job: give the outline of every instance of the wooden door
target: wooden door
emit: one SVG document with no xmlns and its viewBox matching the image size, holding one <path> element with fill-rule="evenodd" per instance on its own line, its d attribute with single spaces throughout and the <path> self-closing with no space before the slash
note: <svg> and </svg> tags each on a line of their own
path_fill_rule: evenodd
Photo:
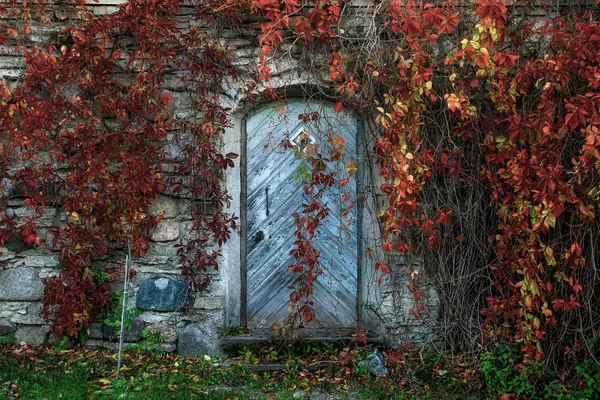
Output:
<svg viewBox="0 0 600 400">
<path fill-rule="evenodd" d="M 307 104 L 299 102 L 288 102 L 284 107 L 262 107 L 246 119 L 246 297 L 248 326 L 255 328 L 266 328 L 285 322 L 288 316 L 290 287 L 298 276 L 287 269 L 295 261 L 290 254 L 295 239 L 292 213 L 299 212 L 306 199 L 299 174 L 303 161 L 294 155 L 294 150 L 281 146 L 283 140 L 288 139 L 294 146 L 305 147 L 309 141 L 324 154 L 329 154 L 330 146 L 328 139 L 333 131 L 347 141 L 343 162 L 332 163 L 327 168 L 334 169 L 343 177 L 345 161 L 356 160 L 358 123 L 355 117 L 346 112 L 336 113 L 331 106 L 318 103 Z M 356 200 L 356 181 L 353 177 L 347 185 L 329 188 L 320 200 L 322 204 L 327 203 L 330 213 L 318 230 L 313 244 L 320 253 L 320 266 L 323 271 L 316 282 L 313 295 L 315 318 L 305 327 L 355 327 L 357 322 L 358 231 L 358 207 L 353 207 L 348 214 L 342 216 L 342 211 Z M 305 123 L 299 119 L 299 114 L 319 112 L 318 120 Z"/>
</svg>

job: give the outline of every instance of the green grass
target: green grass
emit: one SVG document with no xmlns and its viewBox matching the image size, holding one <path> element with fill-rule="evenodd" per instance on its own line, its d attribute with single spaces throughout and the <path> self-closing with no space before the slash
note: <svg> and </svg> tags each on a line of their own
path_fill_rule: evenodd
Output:
<svg viewBox="0 0 600 400">
<path fill-rule="evenodd" d="M 294 342 L 229 348 L 227 360 L 185 359 L 176 355 L 139 350 L 125 351 L 121 378 L 116 378 L 117 355 L 112 352 L 49 349 L 43 350 L 15 347 L 9 344 L 0 345 L 0 399 L 158 399 L 283 399 L 304 398 L 303 393 L 320 393 L 316 398 L 406 399 L 497 399 L 510 392 L 516 398 L 570 400 L 598 398 L 600 391 L 600 365 L 594 359 L 586 359 L 575 367 L 569 379 L 560 380 L 558 375 L 538 364 L 528 365 L 518 372 L 519 350 L 503 346 L 491 347 L 475 361 L 430 350 L 408 349 L 388 349 L 384 352 L 390 377 L 376 378 L 366 368 L 357 366 L 372 351 L 373 347 L 339 346 Z M 279 363 L 284 369 L 272 372 L 254 372 L 257 363 L 268 364 Z M 595 339 L 588 344 L 594 350 L 598 344 Z M 227 361 L 227 367 L 220 366 L 223 361 Z"/>
<path fill-rule="evenodd" d="M 448 381 L 435 384 L 425 370 L 415 372 L 413 367 L 388 365 L 395 375 L 389 378 L 376 378 L 364 370 L 356 367 L 356 363 L 368 352 L 369 348 L 337 349 L 326 346 L 305 346 L 295 344 L 274 349 L 270 347 L 242 350 L 228 361 L 242 361 L 244 357 L 264 362 L 275 357 L 277 362 L 287 364 L 287 369 L 279 372 L 251 372 L 238 365 L 226 368 L 213 366 L 211 362 L 204 360 L 182 358 L 175 355 L 133 352 L 125 352 L 121 379 L 115 379 L 116 354 L 108 352 L 76 350 L 54 351 L 38 351 L 0 346 L 0 399 L 155 399 L 159 400 L 168 399 L 293 399 L 296 392 L 317 392 L 335 395 L 337 399 L 345 399 L 349 394 L 364 399 L 477 398 L 472 395 L 474 391 L 466 385 L 455 384 L 454 375 L 445 377 Z M 308 372 L 298 366 L 324 360 L 326 364 L 321 369 Z M 421 375 L 427 379 L 418 380 L 415 375 Z M 412 377 L 410 382 L 406 381 L 407 376 Z"/>
</svg>

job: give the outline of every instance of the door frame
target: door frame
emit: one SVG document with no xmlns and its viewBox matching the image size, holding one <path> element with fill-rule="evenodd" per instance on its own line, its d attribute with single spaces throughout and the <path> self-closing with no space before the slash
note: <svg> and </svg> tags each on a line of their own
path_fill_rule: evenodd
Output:
<svg viewBox="0 0 600 400">
<path fill-rule="evenodd" d="M 240 123 L 240 204 L 240 305 L 240 324 L 246 327 L 248 322 L 247 305 L 247 195 L 247 137 L 246 124 L 248 117 L 270 107 L 278 102 L 270 102 L 254 108 L 242 117 Z M 363 208 L 360 204 L 360 200 L 358 195 L 361 191 L 364 171 L 362 145 L 364 141 L 363 122 L 361 117 L 356 113 L 352 113 L 355 119 L 357 131 L 356 136 L 356 144 L 358 164 L 358 170 L 356 174 L 357 184 L 356 188 L 357 226 L 357 271 L 356 294 L 356 327 L 362 326 L 363 318 L 361 304 L 363 300 L 362 286 L 363 280 L 362 271 L 363 249 L 362 233 L 363 223 Z M 319 103 L 333 106 L 334 102 L 324 101 L 313 101 L 313 103 Z M 292 98 L 288 101 L 304 101 L 301 99 Z"/>
</svg>

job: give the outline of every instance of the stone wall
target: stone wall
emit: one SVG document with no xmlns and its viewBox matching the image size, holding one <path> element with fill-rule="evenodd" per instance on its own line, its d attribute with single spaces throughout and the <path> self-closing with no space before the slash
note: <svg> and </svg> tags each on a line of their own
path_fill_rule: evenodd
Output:
<svg viewBox="0 0 600 400">
<path fill-rule="evenodd" d="M 145 343 L 185 355 L 202 353 L 217 354 L 220 350 L 219 336 L 225 327 L 239 323 L 240 293 L 239 267 L 240 237 L 235 234 L 224 252 L 226 268 L 214 273 L 212 282 L 203 293 L 191 293 L 183 280 L 174 244 L 191 238 L 190 203 L 184 199 L 163 195 L 153 202 L 153 214 L 165 211 L 165 217 L 151 234 L 151 245 L 146 257 L 133 259 L 133 267 L 137 272 L 128 289 L 128 308 L 132 310 L 124 341 L 131 343 Z M 7 263 L 0 270 L 0 336 L 14 337 L 14 342 L 41 345 L 62 340 L 49 334 L 49 326 L 40 315 L 44 278 L 57 273 L 59 249 L 53 247 L 49 230 L 64 223 L 64 212 L 59 208 L 47 207 L 43 216 L 37 220 L 43 242 L 42 246 L 34 248 L 17 239 L 0 247 L 1 259 Z M 431 300 L 427 318 L 415 319 L 409 311 L 414 308 L 414 297 L 407 288 L 406 276 L 395 270 L 380 286 L 368 263 L 363 263 L 362 287 L 365 306 L 362 313 L 365 327 L 385 333 L 393 345 L 409 340 L 423 343 L 429 338 L 436 321 L 437 298 L 434 288 L 423 279 L 422 293 Z M 249 22 L 235 26 L 223 27 L 220 32 L 221 44 L 235 51 L 237 55 L 235 63 L 242 72 L 249 74 L 258 63 L 258 26 Z M 287 87 L 308 83 L 327 86 L 327 78 L 306 75 L 298 69 L 295 50 L 289 47 L 287 53 L 278 58 L 274 68 L 274 86 Z M 241 147 L 240 120 L 251 107 L 238 105 L 237 90 L 239 83 L 223 82 L 223 101 L 230 103 L 236 120 L 228 134 L 233 150 Z M 53 25 L 32 24 L 30 44 L 43 43 L 60 33 L 63 18 L 71 12 L 63 6 L 53 5 L 49 14 Z M 24 65 L 22 59 L 8 47 L 1 47 L 0 52 L 0 76 L 14 88 Z M 88 338 L 83 345 L 93 347 L 118 348 L 114 328 L 99 321 L 89 326 Z M 166 86 L 173 98 L 172 107 L 175 117 L 191 113 L 191 98 L 179 85 L 177 77 L 166 78 Z M 233 196 L 239 193 L 240 169 L 237 165 L 226 174 L 227 186 Z M 7 203 L 17 217 L 33 216 L 33 211 L 25 207 L 22 201 L 16 197 Z M 125 252 L 117 251 L 109 257 L 100 261 L 107 269 L 125 261 Z M 189 26 L 192 9 L 184 7 L 172 18 L 182 26 Z M 92 13 L 99 15 L 115 12 L 115 6 L 91 5 Z M 165 148 L 175 162 L 182 151 L 176 143 L 168 143 Z M 366 237 L 368 247 L 378 248 L 377 237 Z M 112 292 L 123 291 L 123 282 L 111 283 Z M 235 199 L 232 211 L 239 215 L 239 199 Z M 346 30 L 358 29 L 360 24 L 347 24 Z M 7 186 L 5 196 L 15 195 Z"/>
</svg>

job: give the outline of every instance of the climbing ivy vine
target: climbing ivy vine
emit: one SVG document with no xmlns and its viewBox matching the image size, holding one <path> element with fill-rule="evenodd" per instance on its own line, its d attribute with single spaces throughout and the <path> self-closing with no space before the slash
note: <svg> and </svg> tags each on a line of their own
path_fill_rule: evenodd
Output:
<svg viewBox="0 0 600 400">
<path fill-rule="evenodd" d="M 376 140 L 368 151 L 374 154 L 378 177 L 378 217 L 382 254 L 367 248 L 381 274 L 401 271 L 416 281 L 419 273 L 406 265 L 390 265 L 390 256 L 420 254 L 439 265 L 442 293 L 464 293 L 485 317 L 449 311 L 442 336 L 449 343 L 459 336 L 462 347 L 499 339 L 519 346 L 526 361 L 584 351 L 585 338 L 597 334 L 600 315 L 593 303 L 598 289 L 597 260 L 600 141 L 600 32 L 598 3 L 479 0 L 474 2 L 397 0 L 361 2 L 334 0 L 262 0 L 192 1 L 197 22 L 183 28 L 171 19 L 182 5 L 175 0 L 131 0 L 112 15 L 93 17 L 81 1 L 70 1 L 76 16 L 52 43 L 38 47 L 27 41 L 32 21 L 48 24 L 47 5 L 41 0 L 9 3 L 0 12 L 14 19 L 0 31 L 0 40 L 24 56 L 27 64 L 17 87 L 1 85 L 2 179 L 14 183 L 27 206 L 41 216 L 48 205 L 61 206 L 68 219 L 55 233 L 55 243 L 61 250 L 61 276 L 47 280 L 44 311 L 56 331 L 75 335 L 109 304 L 108 292 L 89 266 L 91 261 L 117 248 L 130 231 L 135 252 L 142 255 L 148 247 L 147 231 L 162 218 L 148 213 L 152 199 L 165 192 L 187 196 L 199 205 L 193 214 L 197 239 L 179 245 L 184 272 L 199 290 L 208 283 L 201 271 L 217 267 L 219 254 L 210 244 L 222 245 L 236 225 L 235 217 L 223 212 L 229 198 L 222 185 L 223 170 L 233 166 L 236 155 L 219 153 L 219 138 L 229 123 L 228 110 L 219 100 L 220 83 L 240 78 L 232 52 L 218 45 L 218 23 L 241 23 L 246 16 L 256 17 L 260 52 L 242 96 L 284 97 L 275 87 L 278 58 L 296 49 L 299 58 L 313 54 L 316 60 L 296 64 L 315 76 L 326 76 L 336 111 L 351 107 L 364 115 Z M 309 241 L 328 211 L 316 196 L 294 216 L 298 230 L 294 256 L 299 261 L 289 268 L 301 277 L 289 296 L 296 321 L 313 319 L 309 298 L 313 281 L 318 278 L 318 257 Z M 34 217 L 18 222 L 3 203 L 1 240 L 17 233 L 32 245 L 41 245 Z M 165 91 L 168 74 L 180 77 L 180 84 L 193 94 L 194 116 L 180 117 L 173 113 L 172 98 Z M 338 184 L 344 177 L 326 174 L 322 158 L 311 158 L 312 174 L 307 187 Z M 161 149 L 174 136 L 182 142 L 185 161 L 174 163 Z M 409 284 L 417 305 L 413 313 L 418 318 L 424 302 L 416 284 Z"/>
</svg>

